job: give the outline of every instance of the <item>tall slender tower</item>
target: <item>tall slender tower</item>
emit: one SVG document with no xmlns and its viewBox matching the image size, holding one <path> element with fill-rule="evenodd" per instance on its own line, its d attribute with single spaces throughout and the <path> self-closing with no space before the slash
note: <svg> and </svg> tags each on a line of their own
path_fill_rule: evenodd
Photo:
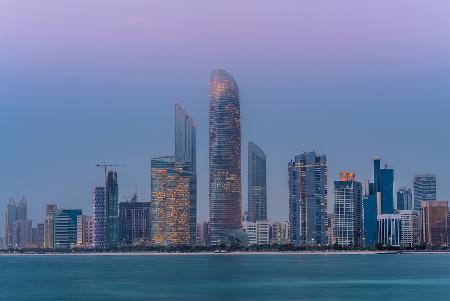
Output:
<svg viewBox="0 0 450 301">
<path fill-rule="evenodd" d="M 11 198 L 8 203 L 7 207 L 5 211 L 5 215 L 4 234 L 4 244 L 5 248 L 12 248 L 14 247 L 13 240 L 13 226 L 14 224 L 17 220 L 17 207 L 15 201 Z"/>
<path fill-rule="evenodd" d="M 118 188 L 117 173 L 113 171 L 109 171 L 107 176 L 105 188 L 106 212 L 106 244 L 108 248 L 113 248 L 118 247 L 119 243 L 119 226 L 118 203 Z"/>
<path fill-rule="evenodd" d="M 46 210 L 44 226 L 44 248 L 51 249 L 55 248 L 54 247 L 54 219 L 55 213 L 57 209 L 57 205 L 48 205 L 46 206 Z"/>
<path fill-rule="evenodd" d="M 211 244 L 216 245 L 221 242 L 221 235 L 224 231 L 241 229 L 242 225 L 241 180 L 241 137 L 239 91 L 237 84 L 231 75 L 223 70 L 213 70 L 210 75 L 209 90 L 209 203 Z"/>
<path fill-rule="evenodd" d="M 189 184 L 189 220 L 190 244 L 195 246 L 196 240 L 197 205 L 197 187 L 196 164 L 196 125 L 194 121 L 191 117 L 181 105 L 178 102 L 175 106 L 175 160 L 186 166 L 185 171 L 189 172 L 192 178 Z"/>
<path fill-rule="evenodd" d="M 325 245 L 327 242 L 326 238 L 327 222 L 327 208 L 328 204 L 327 199 L 327 164 L 325 155 L 317 156 L 315 152 L 308 152 L 295 156 L 295 161 L 291 161 L 288 166 L 289 178 L 289 204 L 290 240 L 296 245 Z"/>
<path fill-rule="evenodd" d="M 93 201 L 93 245 L 95 248 L 99 248 L 103 249 L 106 248 L 106 218 L 105 195 L 105 187 L 94 187 L 92 195 Z"/>
<path fill-rule="evenodd" d="M 253 222 L 267 220 L 267 199 L 266 176 L 266 157 L 262 149 L 252 142 L 249 142 L 248 147 L 248 221 Z"/>
</svg>

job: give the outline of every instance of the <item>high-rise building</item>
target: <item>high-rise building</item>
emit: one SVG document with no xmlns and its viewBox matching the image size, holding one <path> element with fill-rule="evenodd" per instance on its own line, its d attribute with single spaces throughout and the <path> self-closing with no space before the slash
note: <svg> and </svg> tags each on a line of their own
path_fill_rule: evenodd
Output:
<svg viewBox="0 0 450 301">
<path fill-rule="evenodd" d="M 437 200 L 436 175 L 430 174 L 420 174 L 414 176 L 414 210 L 421 211 L 421 201 L 433 201 Z"/>
<path fill-rule="evenodd" d="M 13 227 L 14 224 L 17 220 L 17 207 L 15 201 L 11 198 L 8 203 L 7 207 L 5 211 L 5 215 L 4 234 L 4 247 L 8 249 L 8 248 L 12 248 L 14 247 L 13 238 L 14 234 Z"/>
<path fill-rule="evenodd" d="M 150 219 L 151 213 L 151 202 L 144 202 L 138 201 L 137 195 L 134 195 L 131 200 L 119 203 L 119 236 L 120 244 L 125 245 L 130 245 L 134 243 L 141 242 L 150 241 L 151 237 L 151 223 Z"/>
<path fill-rule="evenodd" d="M 221 236 L 226 232 L 233 230 L 240 230 L 242 226 L 241 173 L 241 129 L 240 114 L 239 91 L 237 84 L 231 75 L 223 70 L 213 70 L 210 75 L 209 90 L 209 203 L 211 244 L 216 245 L 221 242 Z"/>
<path fill-rule="evenodd" d="M 374 195 L 367 195 L 363 197 L 363 213 L 364 229 L 363 246 L 375 246 L 377 243 L 377 197 Z"/>
<path fill-rule="evenodd" d="M 20 219 L 22 220 L 16 220 L 13 224 L 13 247 L 21 249 L 22 248 L 27 248 L 31 246 L 32 240 L 32 221 L 30 220 L 26 220 Z"/>
<path fill-rule="evenodd" d="M 448 216 L 449 210 L 447 201 L 422 201 L 421 206 L 421 241 L 426 244 L 432 246 L 448 246 Z"/>
<path fill-rule="evenodd" d="M 79 215 L 78 217 L 77 215 L 77 241 L 76 243 L 78 247 L 92 247 L 93 243 L 93 220 L 92 216 L 83 215 Z"/>
<path fill-rule="evenodd" d="M 405 187 L 400 189 L 399 189 L 397 193 L 397 209 L 400 210 L 413 210 L 413 201 L 411 189 Z"/>
<path fill-rule="evenodd" d="M 289 242 L 289 222 L 285 221 L 286 222 L 276 222 L 272 223 L 271 233 L 271 243 L 274 244 L 288 244 Z"/>
<path fill-rule="evenodd" d="M 93 203 L 93 247 L 103 249 L 107 247 L 106 240 L 106 212 L 105 191 L 105 187 L 94 187 L 92 195 Z"/>
<path fill-rule="evenodd" d="M 119 227 L 118 204 L 118 188 L 117 173 L 113 171 L 109 171 L 107 175 L 105 189 L 106 211 L 106 244 L 108 248 L 114 248 L 119 246 Z"/>
<path fill-rule="evenodd" d="M 38 223 L 36 227 L 36 246 L 40 248 L 41 248 L 44 246 L 45 228 L 45 224 L 43 223 Z"/>
<path fill-rule="evenodd" d="M 209 230 L 209 222 L 202 222 L 197 224 L 197 229 L 196 233 L 197 237 L 197 242 L 195 243 L 199 246 L 206 246 L 210 245 Z"/>
<path fill-rule="evenodd" d="M 327 242 L 326 235 L 327 227 L 327 208 L 328 204 L 327 187 L 327 170 L 326 155 L 317 156 L 314 151 L 295 156 L 295 160 L 290 162 L 288 167 L 289 179 L 289 206 L 290 240 L 296 245 L 325 245 Z"/>
<path fill-rule="evenodd" d="M 197 202 L 197 187 L 196 164 L 196 126 L 195 122 L 192 118 L 181 105 L 177 103 L 175 106 L 175 161 L 183 163 L 184 169 L 192 174 L 192 176 L 189 187 L 190 190 L 189 195 L 189 224 L 189 228 L 191 243 L 190 241 L 191 246 L 196 244 Z"/>
<path fill-rule="evenodd" d="M 253 222 L 267 220 L 267 196 L 266 173 L 266 157 L 262 149 L 250 141 L 248 144 L 248 221 Z"/>
<path fill-rule="evenodd" d="M 399 210 L 398 213 L 401 218 L 401 247 L 412 247 L 420 243 L 420 220 L 419 215 L 416 211 L 412 210 Z"/>
<path fill-rule="evenodd" d="M 334 181 L 333 230 L 333 239 L 335 243 L 341 246 L 354 247 L 360 247 L 363 243 L 363 221 L 362 198 L 362 184 L 356 181 L 356 175 L 345 172 L 341 172 L 339 181 Z"/>
<path fill-rule="evenodd" d="M 22 199 L 19 203 L 17 207 L 17 220 L 28 220 L 27 215 L 27 200 L 24 198 L 22 198 Z"/>
<path fill-rule="evenodd" d="M 55 249 L 67 249 L 77 244 L 77 222 L 78 216 L 82 215 L 82 209 L 57 209 L 54 215 L 54 245 Z"/>
<path fill-rule="evenodd" d="M 57 205 L 47 205 L 46 208 L 45 220 L 44 225 L 44 248 L 51 249 L 55 248 L 54 247 L 54 219 L 55 213 L 57 210 Z"/>
<path fill-rule="evenodd" d="M 188 165 L 183 162 L 177 162 L 174 156 L 154 158 L 151 161 L 151 185 L 152 191 L 151 214 L 151 235 L 152 243 L 159 245 L 183 245 L 196 244 L 195 226 L 193 233 L 191 227 L 191 204 L 192 199 L 190 196 L 191 186 L 196 184 L 196 175 L 188 171 Z"/>
</svg>

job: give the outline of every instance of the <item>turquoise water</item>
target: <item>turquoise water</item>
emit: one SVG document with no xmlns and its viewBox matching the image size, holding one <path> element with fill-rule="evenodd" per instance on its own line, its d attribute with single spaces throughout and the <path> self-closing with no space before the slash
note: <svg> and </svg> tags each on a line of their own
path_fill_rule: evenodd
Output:
<svg viewBox="0 0 450 301">
<path fill-rule="evenodd" d="M 397 300 L 450 300 L 450 255 L 444 254 L 402 255 L 259 255 L 244 255 L 152 256 L 0 256 L 0 300 L 7 300 L 164 300 L 189 301 L 212 300 L 216 301 L 227 300 L 378 300 L 386 301 Z"/>
</svg>

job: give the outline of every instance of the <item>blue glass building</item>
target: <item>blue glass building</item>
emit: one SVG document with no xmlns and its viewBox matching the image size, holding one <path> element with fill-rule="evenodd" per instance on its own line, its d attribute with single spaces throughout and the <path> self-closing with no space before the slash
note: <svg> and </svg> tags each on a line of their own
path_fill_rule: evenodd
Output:
<svg viewBox="0 0 450 301">
<path fill-rule="evenodd" d="M 105 188 L 106 212 L 106 246 L 109 248 L 114 248 L 119 246 L 119 224 L 118 201 L 118 188 L 117 173 L 113 171 L 109 171 L 107 175 L 106 183 Z"/>
<path fill-rule="evenodd" d="M 248 144 L 248 221 L 253 222 L 267 220 L 267 196 L 266 173 L 266 156 L 260 147 L 250 141 Z"/>
<path fill-rule="evenodd" d="M 363 246 L 375 246 L 377 242 L 377 199 L 375 195 L 367 195 L 363 197 L 363 213 L 364 227 L 364 231 Z"/>
<path fill-rule="evenodd" d="M 72 245 L 76 245 L 77 241 L 77 217 L 83 214 L 81 209 L 60 209 L 55 212 L 54 221 L 54 247 L 58 249 L 68 249 Z"/>
</svg>

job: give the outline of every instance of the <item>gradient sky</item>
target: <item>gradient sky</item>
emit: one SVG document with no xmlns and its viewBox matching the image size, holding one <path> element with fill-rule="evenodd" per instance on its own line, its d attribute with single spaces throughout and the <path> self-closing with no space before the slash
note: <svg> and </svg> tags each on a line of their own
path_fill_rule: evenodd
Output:
<svg viewBox="0 0 450 301">
<path fill-rule="evenodd" d="M 379 1 L 350 0 L 332 1 L 206 1 L 122 1 L 0 0 L 0 205 L 4 209 L 9 198 L 26 195 L 34 224 L 43 220 L 45 203 L 54 203 L 67 208 L 79 208 L 91 213 L 91 188 L 102 183 L 102 172 L 94 166 L 102 161 L 127 164 L 119 170 L 120 200 L 136 191 L 150 192 L 150 157 L 173 154 L 174 124 L 174 102 L 179 100 L 198 123 L 199 220 L 208 219 L 208 78 L 210 69 L 224 68 L 234 76 L 241 90 L 243 174 L 243 204 L 247 206 L 246 172 L 247 142 L 252 141 L 259 145 L 267 154 L 269 218 L 288 219 L 287 162 L 299 152 L 313 149 L 328 156 L 330 186 L 340 170 L 356 172 L 360 181 L 371 177 L 372 159 L 377 154 L 395 169 L 396 186 L 411 186 L 414 173 L 432 172 L 438 175 L 438 198 L 450 200 L 450 153 L 449 124 L 450 100 L 450 2 L 405 0 Z"/>
</svg>

